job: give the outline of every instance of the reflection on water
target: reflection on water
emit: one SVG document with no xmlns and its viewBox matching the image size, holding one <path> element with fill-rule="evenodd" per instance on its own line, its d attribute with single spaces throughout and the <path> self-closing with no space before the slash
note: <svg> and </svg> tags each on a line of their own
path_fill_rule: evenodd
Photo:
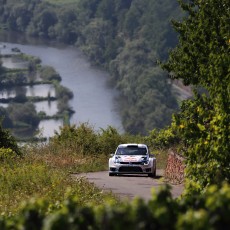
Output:
<svg viewBox="0 0 230 230">
<path fill-rule="evenodd" d="M 16 89 L 2 89 L 4 90 L 0 90 L 0 99 L 3 99 L 12 98 L 16 96 Z"/>
<path fill-rule="evenodd" d="M 60 44 L 47 43 L 47 41 L 21 36 L 17 34 L 12 36 L 8 33 L 4 33 L 0 31 L 0 41 L 5 48 L 0 49 L 2 53 L 10 50 L 16 47 L 23 53 L 38 57 L 42 60 L 42 65 L 47 65 L 52 67 L 59 73 L 62 78 L 61 84 L 71 90 L 74 94 L 74 98 L 70 101 L 70 105 L 75 112 L 71 118 L 71 124 L 78 124 L 86 122 L 94 126 L 97 131 L 100 128 L 106 128 L 110 126 L 116 127 L 119 132 L 123 132 L 123 128 L 120 117 L 116 110 L 115 99 L 117 95 L 117 91 L 107 87 L 107 79 L 109 78 L 109 74 L 93 66 L 91 66 L 87 59 L 77 48 Z M 60 126 L 54 121 L 49 120 L 46 124 L 49 128 L 51 133 Z M 46 89 L 42 94 L 45 98 L 50 89 Z M 36 92 L 36 94 L 41 91 L 40 87 Z"/>
<path fill-rule="evenodd" d="M 26 86 L 26 96 L 35 97 L 35 96 L 46 97 L 49 95 L 52 97 L 55 97 L 55 90 L 53 85 L 49 84 L 42 84 L 42 85 Z"/>
<path fill-rule="evenodd" d="M 2 107 L 7 108 L 8 104 L 2 103 L 0 103 L 0 107 Z"/>
<path fill-rule="evenodd" d="M 40 134 L 39 132 L 38 136 L 45 137 L 50 137 L 54 136 L 55 131 L 59 132 L 61 126 L 62 128 L 63 124 L 63 121 L 61 120 L 44 120 L 40 122 L 39 126 Z"/>
<path fill-rule="evenodd" d="M 38 102 L 34 103 L 36 108 L 36 111 L 39 112 L 44 112 L 47 114 L 45 115 L 51 116 L 55 115 L 58 111 L 57 105 L 57 101 L 40 101 L 42 102 Z"/>
<path fill-rule="evenodd" d="M 16 68 L 19 69 L 27 68 L 28 64 L 29 63 L 25 62 L 20 61 L 20 62 L 10 57 L 8 58 L 1 58 L 2 64 L 2 66 L 10 69 Z"/>
<path fill-rule="evenodd" d="M 24 93 L 27 97 L 33 97 L 37 96 L 42 97 L 47 97 L 48 95 L 52 97 L 55 97 L 55 89 L 53 85 L 49 84 L 42 84 L 40 85 L 28 86 L 22 87 L 24 86 L 20 86 L 13 88 L 6 89 L 0 90 L 0 99 L 14 98 L 16 96 Z"/>
<path fill-rule="evenodd" d="M 36 102 L 34 103 L 36 110 L 38 113 L 40 112 L 44 112 L 47 114 L 45 115 L 51 116 L 55 115 L 58 111 L 57 105 L 57 101 L 43 101 L 39 102 Z M 7 108 L 9 104 L 7 103 L 0 103 L 0 107 L 2 107 Z"/>
</svg>

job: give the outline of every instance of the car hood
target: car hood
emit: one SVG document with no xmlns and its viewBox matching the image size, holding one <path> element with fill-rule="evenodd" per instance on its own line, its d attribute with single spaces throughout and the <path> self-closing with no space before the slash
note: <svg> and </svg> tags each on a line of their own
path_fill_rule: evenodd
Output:
<svg viewBox="0 0 230 230">
<path fill-rule="evenodd" d="M 115 156 L 116 159 L 119 159 L 120 162 L 140 162 L 144 160 L 143 158 L 145 158 L 148 156 L 144 155 L 143 156 L 141 155 L 136 156 L 130 155 L 126 155 L 124 156 Z"/>
</svg>

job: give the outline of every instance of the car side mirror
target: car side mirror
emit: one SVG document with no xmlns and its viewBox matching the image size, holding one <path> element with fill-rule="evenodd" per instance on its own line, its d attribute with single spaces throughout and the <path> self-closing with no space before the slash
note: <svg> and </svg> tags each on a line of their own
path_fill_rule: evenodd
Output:
<svg viewBox="0 0 230 230">
<path fill-rule="evenodd" d="M 110 157 L 113 157 L 114 155 L 114 153 L 112 153 L 111 152 Z"/>
</svg>

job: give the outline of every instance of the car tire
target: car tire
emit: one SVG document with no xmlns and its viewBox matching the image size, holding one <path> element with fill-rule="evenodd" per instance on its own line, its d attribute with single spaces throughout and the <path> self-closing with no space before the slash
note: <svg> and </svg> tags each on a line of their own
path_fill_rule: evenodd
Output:
<svg viewBox="0 0 230 230">
<path fill-rule="evenodd" d="M 153 177 L 156 177 L 156 168 L 153 174 Z"/>
<path fill-rule="evenodd" d="M 154 178 L 154 176 L 155 178 L 154 173 L 150 173 L 149 172 L 148 177 Z"/>
<path fill-rule="evenodd" d="M 148 176 L 152 178 L 155 178 L 156 176 L 156 168 L 153 173 L 149 173 Z"/>
<path fill-rule="evenodd" d="M 113 173 L 109 173 L 109 176 L 115 176 L 115 174 Z"/>
</svg>

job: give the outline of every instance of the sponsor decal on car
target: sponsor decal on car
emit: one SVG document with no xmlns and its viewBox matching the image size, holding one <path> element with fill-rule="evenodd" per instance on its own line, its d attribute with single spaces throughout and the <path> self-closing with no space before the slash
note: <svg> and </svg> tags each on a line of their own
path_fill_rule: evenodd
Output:
<svg viewBox="0 0 230 230">
<path fill-rule="evenodd" d="M 138 160 L 138 158 L 137 157 L 127 156 L 123 158 L 122 161 L 127 162 L 137 162 Z"/>
</svg>

